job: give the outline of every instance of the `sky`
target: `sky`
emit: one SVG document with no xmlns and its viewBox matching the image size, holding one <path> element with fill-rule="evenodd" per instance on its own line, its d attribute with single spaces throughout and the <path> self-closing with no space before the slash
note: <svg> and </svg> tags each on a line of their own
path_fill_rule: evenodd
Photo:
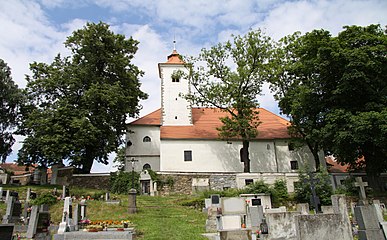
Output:
<svg viewBox="0 0 387 240">
<path fill-rule="evenodd" d="M 35 61 L 50 63 L 59 52 L 62 56 L 69 55 L 69 51 L 64 47 L 63 42 L 76 30 L 84 27 L 87 22 L 104 22 L 109 24 L 115 33 L 131 37 L 139 41 L 139 48 L 132 62 L 146 73 L 140 80 L 142 84 L 141 89 L 149 94 L 149 98 L 141 102 L 143 108 L 139 116 L 144 116 L 160 107 L 160 82 L 157 64 L 166 61 L 166 57 L 172 52 L 174 38 L 176 42 L 176 49 L 183 56 L 197 56 L 202 48 L 208 48 L 220 42 L 230 40 L 232 35 L 243 35 L 249 31 L 259 28 L 275 40 L 298 31 L 305 33 L 317 29 L 324 29 L 330 31 L 334 37 L 344 26 L 353 25 L 366 26 L 372 24 L 387 25 L 387 0 L 269 0 L 108 0 L 2 0 L 0 6 L 0 56 L 11 68 L 13 80 L 23 89 L 26 85 L 25 75 L 30 74 L 29 64 Z M 275 113 L 279 113 L 278 106 L 268 88 L 264 86 L 263 95 L 259 97 L 261 107 L 265 108 Z M 109 165 L 94 164 L 92 172 L 107 172 L 115 170 L 111 155 Z M 13 153 L 8 157 L 7 162 L 14 162 L 24 139 L 17 135 L 17 141 L 13 147 Z"/>
</svg>

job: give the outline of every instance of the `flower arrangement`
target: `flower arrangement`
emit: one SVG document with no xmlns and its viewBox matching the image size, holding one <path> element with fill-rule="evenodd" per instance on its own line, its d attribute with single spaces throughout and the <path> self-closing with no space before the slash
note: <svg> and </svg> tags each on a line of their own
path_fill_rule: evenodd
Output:
<svg viewBox="0 0 387 240">
<path fill-rule="evenodd" d="M 120 220 L 122 221 L 114 220 L 93 220 L 91 221 L 87 219 L 88 220 L 83 220 L 88 224 L 86 227 L 86 229 L 97 229 L 101 231 L 106 228 L 122 228 L 122 227 L 126 228 L 133 224 L 128 220 Z"/>
</svg>

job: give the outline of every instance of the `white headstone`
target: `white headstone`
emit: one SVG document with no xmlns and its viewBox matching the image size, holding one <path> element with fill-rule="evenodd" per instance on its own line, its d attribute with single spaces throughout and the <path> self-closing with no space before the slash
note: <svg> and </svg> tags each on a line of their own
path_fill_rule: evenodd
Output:
<svg viewBox="0 0 387 240">
<path fill-rule="evenodd" d="M 30 201 L 31 189 L 32 188 L 27 188 L 27 192 L 26 199 L 27 202 Z"/>
<path fill-rule="evenodd" d="M 206 198 L 205 201 L 205 209 L 208 209 L 211 205 L 211 199 L 210 198 Z"/>
<path fill-rule="evenodd" d="M 33 238 L 35 235 L 37 227 L 38 221 L 39 206 L 32 206 L 31 214 L 30 217 L 28 226 L 27 233 L 26 237 L 29 238 Z"/>
<path fill-rule="evenodd" d="M 282 207 L 276 208 L 267 209 L 266 208 L 265 213 L 282 213 L 286 212 L 286 207 L 284 206 L 280 206 Z"/>
<path fill-rule="evenodd" d="M 70 212 L 72 215 L 72 201 L 71 197 L 65 197 L 64 202 L 64 207 L 62 216 L 62 220 L 60 224 L 59 225 L 58 234 L 62 234 L 67 231 L 65 230 L 69 227 L 70 229 L 72 225 L 73 226 L 72 218 L 70 218 Z"/>
<path fill-rule="evenodd" d="M 6 190 L 6 195 L 5 202 L 7 202 L 10 196 L 10 190 Z"/>
<path fill-rule="evenodd" d="M 225 215 L 245 214 L 246 214 L 246 203 L 244 198 L 234 197 L 230 197 L 232 198 L 223 198 L 221 199 L 222 209 L 222 214 Z"/>
<path fill-rule="evenodd" d="M 239 215 L 227 215 L 226 216 L 222 216 L 220 217 L 221 225 L 220 223 L 221 227 L 220 230 L 232 230 L 241 229 L 241 216 Z"/>
</svg>

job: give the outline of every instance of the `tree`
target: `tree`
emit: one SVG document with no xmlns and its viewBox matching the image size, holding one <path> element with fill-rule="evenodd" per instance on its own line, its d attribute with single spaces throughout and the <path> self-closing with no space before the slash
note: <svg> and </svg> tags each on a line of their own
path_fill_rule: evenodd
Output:
<svg viewBox="0 0 387 240">
<path fill-rule="evenodd" d="M 386 29 L 382 29 L 379 25 L 371 25 L 366 27 L 354 26 L 347 27 L 334 39 L 338 47 L 335 57 L 340 67 L 336 73 L 336 85 L 331 97 L 332 107 L 327 116 L 327 124 L 325 128 L 325 147 L 333 152 L 340 162 L 356 165 L 363 164 L 359 159 L 364 157 L 368 183 L 376 190 L 384 190 L 379 181 L 380 173 L 387 171 L 387 57 L 386 53 L 387 41 Z"/>
<path fill-rule="evenodd" d="M 360 156 L 365 158 L 367 175 L 372 186 L 379 188 L 376 183 L 379 173 L 387 170 L 386 131 L 387 81 L 387 58 L 385 51 L 387 44 L 386 32 L 378 25 L 371 25 L 366 27 L 353 26 L 347 27 L 336 37 L 332 37 L 329 32 L 322 30 L 315 30 L 302 36 L 295 34 L 281 40 L 281 45 L 277 51 L 276 60 L 272 62 L 274 68 L 272 86 L 276 91 L 276 96 L 282 111 L 291 116 L 291 133 L 295 136 L 300 136 L 308 145 L 314 155 L 322 148 L 334 154 L 340 162 L 356 165 Z"/>
<path fill-rule="evenodd" d="M 328 110 L 327 106 L 326 97 L 330 94 L 328 90 L 331 81 L 335 81 L 334 74 L 331 75 L 329 71 L 337 68 L 334 63 L 328 63 L 324 60 L 331 54 L 332 50 L 331 36 L 329 32 L 322 30 L 315 30 L 302 36 L 297 32 L 280 40 L 276 50 L 276 54 L 272 61 L 273 71 L 273 78 L 271 78 L 271 87 L 275 92 L 275 98 L 279 101 L 279 106 L 282 112 L 290 117 L 291 124 L 289 128 L 289 133 L 296 139 L 304 141 L 313 155 L 315 162 L 316 170 L 320 165 L 319 152 L 323 147 L 323 128 L 325 124 L 325 118 Z"/>
<path fill-rule="evenodd" d="M 7 157 L 12 151 L 12 145 L 14 144 L 15 140 L 12 133 L 13 129 L 17 126 L 19 113 L 19 109 L 23 101 L 23 96 L 21 91 L 11 78 L 11 70 L 5 62 L 0 58 L 0 102 L 1 106 L 0 115 L 0 160 L 4 163 Z"/>
<path fill-rule="evenodd" d="M 125 170 L 126 154 L 126 150 L 125 146 L 118 148 L 116 158 L 112 161 L 117 164 L 118 165 L 116 165 L 119 171 L 123 171 Z"/>
<path fill-rule="evenodd" d="M 261 93 L 261 88 L 263 83 L 268 77 L 268 60 L 271 55 L 271 41 L 269 37 L 264 36 L 260 30 L 248 32 L 245 36 L 235 36 L 233 42 L 220 43 L 208 49 L 203 49 L 198 57 L 189 59 L 187 65 L 189 68 L 189 78 L 194 89 L 194 91 L 186 97 L 195 105 L 215 107 L 229 114 L 219 120 L 224 124 L 218 129 L 220 138 L 225 139 L 241 139 L 243 144 L 241 151 L 241 159 L 244 163 L 244 172 L 250 172 L 249 145 L 250 140 L 255 138 L 258 134 L 257 128 L 259 124 L 258 109 L 259 104 L 256 97 Z M 204 62 L 206 66 L 200 66 L 200 62 Z"/>
<path fill-rule="evenodd" d="M 33 74 L 27 77 L 28 84 L 26 90 L 30 102 L 23 114 L 23 122 L 19 131 L 27 136 L 22 148 L 19 153 L 19 162 L 26 164 L 38 163 L 45 166 L 66 160 L 72 165 L 80 168 L 82 172 L 89 173 L 94 161 L 108 164 L 108 154 L 116 150 L 122 142 L 122 136 L 126 129 L 125 122 L 128 116 L 133 117 L 137 115 L 140 109 L 139 100 L 146 99 L 147 95 L 140 90 L 139 77 L 144 74 L 131 61 L 137 50 L 138 42 L 132 38 L 126 39 L 124 35 L 114 34 L 104 22 L 96 23 L 89 23 L 82 29 L 75 31 L 66 39 L 65 46 L 71 50 L 72 56 L 62 58 L 59 54 L 51 64 L 39 63 L 34 62 L 29 66 Z"/>
</svg>

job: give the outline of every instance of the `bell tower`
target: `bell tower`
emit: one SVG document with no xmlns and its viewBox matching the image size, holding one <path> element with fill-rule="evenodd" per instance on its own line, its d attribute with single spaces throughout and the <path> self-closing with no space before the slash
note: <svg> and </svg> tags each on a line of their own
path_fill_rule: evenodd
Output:
<svg viewBox="0 0 387 240">
<path fill-rule="evenodd" d="M 184 95 L 190 93 L 189 81 L 182 73 L 188 74 L 188 69 L 186 69 L 185 64 L 178 53 L 175 48 L 172 53 L 167 58 L 167 62 L 158 64 L 159 70 L 159 74 L 161 81 L 161 97 L 162 119 L 162 125 L 169 126 L 185 126 L 192 125 L 192 112 L 190 103 L 180 95 L 182 94 Z"/>
</svg>

